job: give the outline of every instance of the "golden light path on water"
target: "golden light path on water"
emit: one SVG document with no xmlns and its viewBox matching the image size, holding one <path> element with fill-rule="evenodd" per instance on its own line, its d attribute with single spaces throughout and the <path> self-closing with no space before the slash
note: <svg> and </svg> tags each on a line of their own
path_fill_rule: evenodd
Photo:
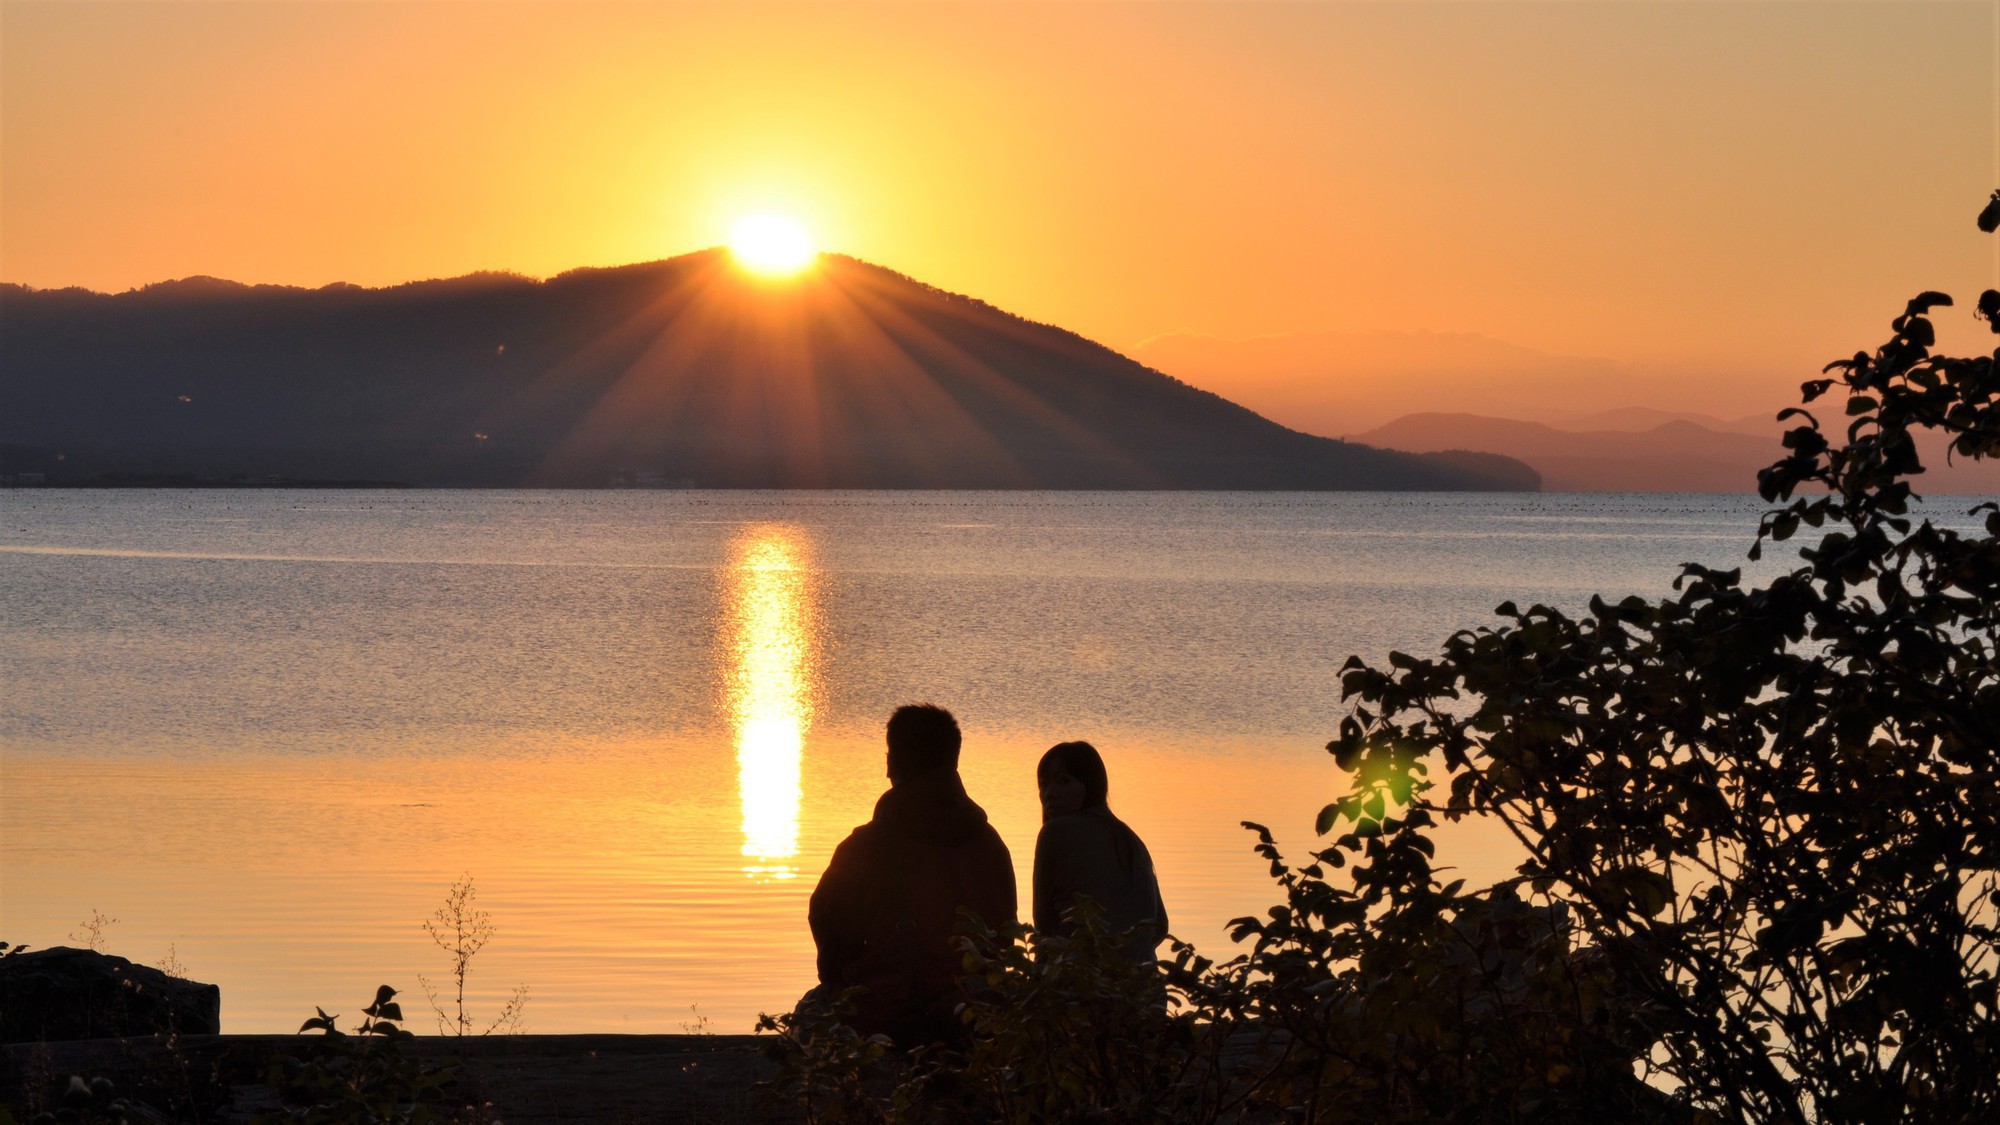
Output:
<svg viewBox="0 0 2000 1125">
<path fill-rule="evenodd" d="M 802 761 L 805 737 L 811 721 L 814 678 L 815 610 L 803 536 L 792 528 L 766 525 L 749 528 L 733 543 L 733 560 L 728 572 L 727 623 L 730 666 L 728 693 L 736 745 L 746 874 L 754 878 L 789 879 L 798 875 L 793 860 L 798 854 Z"/>
</svg>

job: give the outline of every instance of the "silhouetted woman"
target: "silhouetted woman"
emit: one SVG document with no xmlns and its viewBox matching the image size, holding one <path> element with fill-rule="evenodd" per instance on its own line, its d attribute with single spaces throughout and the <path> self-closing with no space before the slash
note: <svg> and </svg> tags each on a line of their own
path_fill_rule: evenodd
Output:
<svg viewBox="0 0 2000 1125">
<path fill-rule="evenodd" d="M 1136 961 L 1153 962 L 1157 945 L 1167 934 L 1168 919 L 1149 852 L 1136 833 L 1111 813 L 1107 805 L 1108 778 L 1100 754 L 1088 742 L 1072 741 L 1052 746 L 1036 768 L 1044 819 L 1036 845 L 1033 882 L 1033 919 L 1037 932 L 1066 936 L 1074 929 L 1062 916 L 1082 897 L 1090 898 L 1099 908 L 1110 932 L 1119 933 L 1135 929 L 1128 950 Z"/>
</svg>

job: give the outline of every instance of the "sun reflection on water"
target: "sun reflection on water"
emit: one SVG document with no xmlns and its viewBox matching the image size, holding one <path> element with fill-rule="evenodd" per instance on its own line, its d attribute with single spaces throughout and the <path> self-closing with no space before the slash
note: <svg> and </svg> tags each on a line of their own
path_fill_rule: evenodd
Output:
<svg viewBox="0 0 2000 1125">
<path fill-rule="evenodd" d="M 791 861 L 798 853 L 802 753 L 811 718 L 814 677 L 814 607 L 804 538 L 794 529 L 769 525 L 749 528 L 737 538 L 728 575 L 728 644 L 731 658 L 728 694 L 737 752 L 746 874 L 758 879 L 791 879 L 798 873 Z"/>
</svg>

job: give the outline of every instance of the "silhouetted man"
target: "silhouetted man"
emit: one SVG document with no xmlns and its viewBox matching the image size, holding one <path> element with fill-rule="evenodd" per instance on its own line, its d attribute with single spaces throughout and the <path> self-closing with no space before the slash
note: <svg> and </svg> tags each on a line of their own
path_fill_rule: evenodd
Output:
<svg viewBox="0 0 2000 1125">
<path fill-rule="evenodd" d="M 878 801 L 871 821 L 856 828 L 836 850 L 810 901 L 809 921 L 816 944 L 821 996 L 852 986 L 864 988 L 849 1023 L 864 1034 L 883 1032 L 901 1044 L 949 1037 L 957 1025 L 952 1012 L 959 999 L 960 958 L 951 946 L 960 908 L 968 909 L 989 926 L 1014 923 L 1018 905 L 1010 853 L 981 808 L 968 797 L 957 770 L 962 736 L 950 712 L 927 704 L 900 707 L 887 723 L 887 775 L 892 786 Z"/>
</svg>

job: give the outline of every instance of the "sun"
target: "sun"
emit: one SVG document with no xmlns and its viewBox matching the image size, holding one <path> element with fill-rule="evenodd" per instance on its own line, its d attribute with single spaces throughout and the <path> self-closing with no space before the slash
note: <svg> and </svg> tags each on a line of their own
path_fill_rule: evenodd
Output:
<svg viewBox="0 0 2000 1125">
<path fill-rule="evenodd" d="M 817 254 L 803 228 L 791 218 L 779 214 L 765 213 L 748 216 L 737 221 L 731 229 L 730 248 L 736 259 L 751 272 L 773 277 L 794 275 L 812 264 Z"/>
</svg>

